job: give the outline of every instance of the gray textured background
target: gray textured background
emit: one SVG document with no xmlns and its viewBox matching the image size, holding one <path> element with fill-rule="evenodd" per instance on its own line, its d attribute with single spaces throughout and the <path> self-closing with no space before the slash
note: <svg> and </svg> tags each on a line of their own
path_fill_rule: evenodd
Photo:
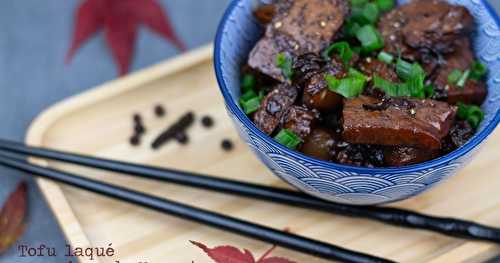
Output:
<svg viewBox="0 0 500 263">
<path fill-rule="evenodd" d="M 63 60 L 71 39 L 73 14 L 80 0 L 50 1 L 26 0 L 2 1 L 0 7 L 0 117 L 3 121 L 0 127 L 0 137 L 22 141 L 27 128 L 34 117 L 52 104 L 65 98 L 117 77 L 116 69 L 101 33 L 83 46 L 69 66 L 65 66 Z M 167 8 L 180 37 L 188 44 L 190 49 L 212 41 L 217 24 L 229 0 L 161 0 L 162 4 Z M 31 179 L 17 172 L 0 168 L 0 204 L 20 180 L 28 180 L 30 184 L 30 191 L 28 227 L 26 232 L 19 243 L 35 246 L 41 243 L 60 248 L 66 243 L 59 228 L 41 195 Z M 177 54 L 173 47 L 147 30 L 141 29 L 139 35 L 132 70 L 137 70 Z M 16 250 L 13 248 L 0 257 L 0 262 L 68 262 L 59 257 L 51 258 L 19 258 Z M 491 1 L 500 11 L 500 0 Z"/>
</svg>

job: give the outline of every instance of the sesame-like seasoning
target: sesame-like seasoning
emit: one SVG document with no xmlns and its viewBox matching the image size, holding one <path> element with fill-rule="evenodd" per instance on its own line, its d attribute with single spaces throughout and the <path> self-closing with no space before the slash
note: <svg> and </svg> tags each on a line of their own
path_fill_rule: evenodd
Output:
<svg viewBox="0 0 500 263">
<path fill-rule="evenodd" d="M 278 29 L 282 27 L 283 23 L 280 21 L 279 21 L 275 23 L 274 26 L 277 30 Z"/>
</svg>

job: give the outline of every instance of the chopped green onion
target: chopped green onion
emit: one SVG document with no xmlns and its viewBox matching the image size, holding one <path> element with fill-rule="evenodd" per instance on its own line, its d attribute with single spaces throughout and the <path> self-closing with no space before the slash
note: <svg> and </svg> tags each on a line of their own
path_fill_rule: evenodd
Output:
<svg viewBox="0 0 500 263">
<path fill-rule="evenodd" d="M 350 98 L 359 96 L 363 92 L 366 82 L 364 79 L 357 77 L 348 77 L 340 80 L 331 75 L 326 75 L 325 80 L 327 81 L 329 90 L 339 94 L 346 98 Z"/>
<path fill-rule="evenodd" d="M 428 98 L 434 97 L 433 96 L 435 92 L 435 88 L 433 84 L 429 84 L 424 87 L 425 96 Z"/>
<path fill-rule="evenodd" d="M 367 81 L 368 77 L 359 71 L 352 67 L 350 69 L 349 67 L 348 74 L 351 78 L 352 77 L 364 80 L 365 81 Z"/>
<path fill-rule="evenodd" d="M 459 101 L 458 105 L 458 109 L 457 116 L 461 119 L 465 120 L 475 129 L 476 129 L 484 118 L 484 113 L 481 109 L 481 108 L 475 105 L 467 105 Z"/>
<path fill-rule="evenodd" d="M 373 79 L 373 84 L 375 88 L 379 88 L 380 89 L 386 93 L 386 95 L 393 97 L 397 97 L 400 96 L 399 93 L 399 89 L 398 84 L 388 81 L 376 75 L 375 75 Z"/>
<path fill-rule="evenodd" d="M 258 97 L 254 97 L 250 99 L 245 101 L 240 100 L 240 104 L 243 109 L 244 113 L 248 115 L 258 110 L 261 104 L 261 99 Z"/>
<path fill-rule="evenodd" d="M 396 65 L 396 71 L 398 75 L 401 79 L 406 80 L 410 78 L 411 77 L 412 65 L 412 64 L 400 58 L 398 58 Z"/>
<path fill-rule="evenodd" d="M 470 78 L 472 79 L 479 80 L 483 78 L 487 73 L 487 66 L 478 61 L 475 61 L 471 66 L 471 71 Z"/>
<path fill-rule="evenodd" d="M 357 31 L 361 28 L 360 24 L 353 19 L 349 18 L 345 21 L 344 26 L 344 32 L 347 37 L 355 37 Z"/>
<path fill-rule="evenodd" d="M 381 61 L 387 64 L 392 64 L 392 63 L 394 60 L 394 56 L 386 52 L 382 51 L 383 52 L 380 52 L 377 58 Z"/>
<path fill-rule="evenodd" d="M 250 90 L 246 92 L 240 96 L 240 101 L 247 101 L 255 97 L 257 97 L 257 95 L 254 90 Z"/>
<path fill-rule="evenodd" d="M 364 23 L 365 24 L 376 24 L 379 18 L 380 12 L 379 7 L 374 3 L 367 3 L 366 6 L 365 4 L 361 13 L 361 17 L 360 17 Z"/>
<path fill-rule="evenodd" d="M 241 85 L 243 92 L 248 92 L 246 91 L 252 90 L 254 89 L 256 84 L 256 80 L 254 76 L 251 74 L 245 74 L 242 79 L 241 84 Z"/>
<path fill-rule="evenodd" d="M 453 85 L 457 83 L 460 79 L 463 73 L 458 69 L 454 69 L 448 76 L 448 83 Z"/>
<path fill-rule="evenodd" d="M 425 79 L 425 73 L 422 67 L 417 63 L 416 62 L 412 64 L 400 58 L 398 58 L 396 65 L 396 71 L 399 77 L 404 80 L 407 81 L 413 78 L 421 77 L 422 75 Z"/>
<path fill-rule="evenodd" d="M 293 63 L 292 58 L 288 57 L 285 53 L 278 53 L 276 57 L 276 65 L 281 69 L 283 74 L 286 78 L 290 80 L 293 76 L 293 72 L 292 63 Z"/>
<path fill-rule="evenodd" d="M 378 50 L 384 47 L 384 42 L 380 34 L 377 30 L 373 25 L 366 25 L 362 27 L 356 32 L 356 35 L 357 39 L 361 42 L 362 46 L 362 51 L 366 53 L 372 52 L 373 51 Z"/>
<path fill-rule="evenodd" d="M 329 60 L 331 52 L 336 51 L 339 55 L 343 62 L 345 64 L 349 63 L 353 55 L 353 52 L 350 47 L 349 43 L 345 41 L 341 41 L 341 42 L 334 43 L 328 47 L 328 48 L 323 51 L 322 55 L 325 60 Z"/>
<path fill-rule="evenodd" d="M 366 4 L 367 2 L 368 4 L 368 0 L 351 0 L 351 6 L 362 6 Z"/>
<path fill-rule="evenodd" d="M 426 97 L 425 90 L 424 81 L 425 75 L 421 74 L 419 74 L 409 79 L 406 83 L 408 86 L 409 91 L 410 89 L 410 95 L 413 97 L 422 99 Z"/>
<path fill-rule="evenodd" d="M 277 142 L 292 150 L 296 149 L 297 147 L 302 141 L 295 133 L 287 129 L 282 129 L 274 138 Z"/>
<path fill-rule="evenodd" d="M 466 70 L 462 75 L 458 81 L 457 84 L 458 87 L 462 89 L 465 87 L 466 82 L 468 79 L 471 72 L 470 70 Z"/>
<path fill-rule="evenodd" d="M 432 85 L 424 86 L 423 76 L 419 75 L 415 77 L 404 83 L 395 83 L 384 79 L 376 75 L 375 75 L 373 79 L 373 83 L 374 87 L 378 88 L 385 92 L 387 96 L 396 97 L 410 97 L 421 98 L 421 99 L 432 96 L 434 92 Z"/>
<path fill-rule="evenodd" d="M 362 47 L 356 46 L 352 48 L 352 51 L 358 54 L 361 53 L 361 48 Z"/>
<path fill-rule="evenodd" d="M 379 11 L 385 12 L 389 11 L 395 7 L 395 1 L 393 0 L 376 0 L 375 2 L 378 7 L 381 10 Z"/>
<path fill-rule="evenodd" d="M 259 99 L 261 100 L 265 97 L 265 93 L 264 89 L 261 89 L 258 94 Z"/>
</svg>

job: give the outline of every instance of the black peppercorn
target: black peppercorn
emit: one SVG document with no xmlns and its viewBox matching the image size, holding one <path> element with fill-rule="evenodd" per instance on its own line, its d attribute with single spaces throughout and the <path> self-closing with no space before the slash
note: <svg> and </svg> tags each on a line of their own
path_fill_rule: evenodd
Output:
<svg viewBox="0 0 500 263">
<path fill-rule="evenodd" d="M 175 134 L 175 138 L 180 144 L 184 145 L 188 143 L 189 142 L 189 138 L 186 133 L 182 132 Z"/>
<path fill-rule="evenodd" d="M 140 143 L 140 136 L 136 134 L 137 135 L 133 135 L 130 139 L 129 141 L 132 146 L 138 146 Z"/>
<path fill-rule="evenodd" d="M 161 105 L 156 105 L 154 109 L 154 112 L 157 117 L 162 117 L 164 116 L 166 112 L 163 106 Z"/>
<path fill-rule="evenodd" d="M 213 118 L 209 116 L 204 116 L 203 118 L 202 116 L 201 122 L 204 127 L 209 128 L 213 126 L 214 124 Z"/>
<path fill-rule="evenodd" d="M 224 139 L 221 144 L 222 149 L 225 151 L 231 151 L 234 147 L 233 143 L 232 141 L 228 139 Z"/>
<path fill-rule="evenodd" d="M 142 118 L 140 114 L 137 113 L 133 115 L 133 119 L 134 123 L 140 123 L 142 122 Z"/>
<path fill-rule="evenodd" d="M 145 133 L 145 131 L 146 131 L 144 126 L 140 123 L 136 123 L 134 126 L 134 131 L 136 135 L 140 135 Z"/>
</svg>

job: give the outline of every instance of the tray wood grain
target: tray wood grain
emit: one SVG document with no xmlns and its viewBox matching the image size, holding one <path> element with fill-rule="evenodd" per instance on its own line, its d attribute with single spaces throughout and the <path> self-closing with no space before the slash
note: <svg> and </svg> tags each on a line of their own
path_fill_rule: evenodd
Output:
<svg viewBox="0 0 500 263">
<path fill-rule="evenodd" d="M 288 187 L 264 167 L 238 137 L 225 111 L 213 72 L 211 46 L 207 46 L 176 58 L 101 86 L 57 104 L 43 113 L 33 123 L 25 140 L 30 144 L 120 160 L 181 169 L 274 186 Z M 292 232 L 331 243 L 404 262 L 478 262 L 499 253 L 498 247 L 489 244 L 459 240 L 424 231 L 403 229 L 365 220 L 350 218 L 218 194 L 206 191 L 159 183 L 81 167 L 33 159 L 34 162 L 150 193 L 270 226 L 279 229 L 290 228 Z M 260 256 L 270 245 L 148 210 L 40 179 L 39 186 L 55 214 L 70 243 L 74 246 L 86 247 L 105 246 L 112 243 L 118 254 L 113 258 L 101 258 L 100 262 L 185 262 L 210 262 L 201 251 L 190 244 L 189 240 L 201 241 L 210 246 L 230 244 L 253 251 L 256 257 Z M 392 205 L 436 215 L 465 218 L 500 227 L 500 174 L 500 131 L 496 130 L 477 158 L 456 176 L 421 196 Z M 185 147 L 171 143 L 157 151 L 150 150 L 149 143 L 158 133 L 188 110 L 193 110 L 199 118 L 207 114 L 214 117 L 216 124 L 212 129 L 206 129 L 198 122 L 189 132 L 190 144 Z M 131 147 L 128 142 L 132 129 L 131 115 L 136 112 L 143 114 L 147 132 L 140 147 Z M 298 262 L 327 262 L 279 247 L 274 254 L 287 257 Z M 224 137 L 235 141 L 235 150 L 230 153 L 222 152 L 219 144 Z M 154 118 L 153 106 L 159 103 L 165 106 L 167 113 L 163 119 Z M 84 259 L 80 262 L 97 262 Z"/>
</svg>

